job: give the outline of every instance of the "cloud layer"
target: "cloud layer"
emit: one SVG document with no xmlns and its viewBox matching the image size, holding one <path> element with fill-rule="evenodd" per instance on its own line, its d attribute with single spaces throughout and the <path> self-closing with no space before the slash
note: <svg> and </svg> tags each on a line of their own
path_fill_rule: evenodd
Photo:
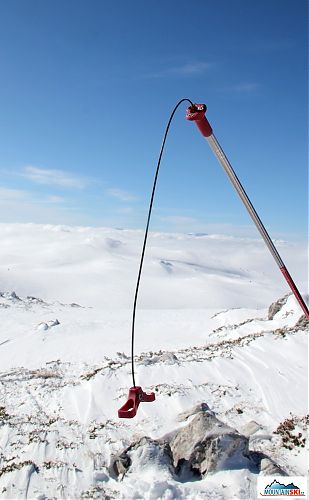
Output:
<svg viewBox="0 0 309 500">
<path fill-rule="evenodd" d="M 28 166 L 23 169 L 23 176 L 28 179 L 36 183 L 44 185 L 56 186 L 60 187 L 82 189 L 86 187 L 89 182 L 85 178 L 75 175 L 70 174 L 64 171 L 56 169 L 49 169 L 41 168 L 33 166 Z"/>
<path fill-rule="evenodd" d="M 111 188 L 106 191 L 106 192 L 108 196 L 115 198 L 123 202 L 137 201 L 137 197 L 129 192 L 118 188 Z"/>
</svg>

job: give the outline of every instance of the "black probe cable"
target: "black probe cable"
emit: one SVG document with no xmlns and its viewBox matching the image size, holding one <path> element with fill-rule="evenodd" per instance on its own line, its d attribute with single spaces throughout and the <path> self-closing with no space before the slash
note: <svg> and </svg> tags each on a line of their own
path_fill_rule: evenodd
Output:
<svg viewBox="0 0 309 500">
<path fill-rule="evenodd" d="M 172 120 L 177 109 L 184 101 L 188 101 L 192 107 L 193 105 L 192 100 L 184 98 L 179 101 L 173 110 L 171 114 L 166 128 L 161 147 L 157 164 L 149 208 L 147 222 L 145 232 L 143 245 L 140 262 L 137 281 L 135 292 L 134 302 L 133 309 L 132 326 L 131 347 L 131 369 L 133 382 L 133 386 L 136 387 L 135 383 L 134 360 L 134 347 L 135 327 L 136 309 L 139 289 L 141 276 L 143 265 L 146 246 L 153 203 L 157 181 L 161 161 L 168 133 Z"/>
</svg>

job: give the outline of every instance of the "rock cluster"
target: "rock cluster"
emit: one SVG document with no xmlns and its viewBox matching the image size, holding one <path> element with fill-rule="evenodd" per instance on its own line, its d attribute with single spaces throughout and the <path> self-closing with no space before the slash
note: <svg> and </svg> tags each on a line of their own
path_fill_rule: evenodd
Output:
<svg viewBox="0 0 309 500">
<path fill-rule="evenodd" d="M 225 470 L 246 468 L 264 474 L 274 470 L 277 475 L 285 474 L 278 466 L 265 455 L 249 451 L 249 435 L 241 434 L 235 429 L 221 422 L 209 408 L 207 404 L 202 403 L 179 415 L 178 421 L 190 420 L 188 424 L 178 429 L 159 440 L 154 440 L 148 437 L 144 437 L 133 443 L 118 455 L 112 458 L 111 469 L 116 476 L 122 476 L 128 471 L 137 472 L 155 464 L 176 478 L 189 473 L 196 476 L 204 477 L 209 473 Z"/>
</svg>

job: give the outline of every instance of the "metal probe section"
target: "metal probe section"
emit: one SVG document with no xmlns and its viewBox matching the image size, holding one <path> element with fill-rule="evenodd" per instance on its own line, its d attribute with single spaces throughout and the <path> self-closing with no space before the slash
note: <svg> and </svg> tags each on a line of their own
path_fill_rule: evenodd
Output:
<svg viewBox="0 0 309 500">
<path fill-rule="evenodd" d="M 230 163 L 217 140 L 213 134 L 206 138 L 206 139 L 215 155 L 221 164 L 245 206 L 270 251 L 277 263 L 280 268 L 284 267 L 284 264 L 269 235 L 268 234 L 262 222 L 254 208 L 244 189 L 234 171 Z"/>
<path fill-rule="evenodd" d="M 231 182 L 244 204 L 249 214 L 262 237 L 278 266 L 299 304 L 308 320 L 309 318 L 309 310 L 292 278 L 284 264 L 274 244 L 257 213 L 225 154 L 213 133 L 212 129 L 205 115 L 206 109 L 207 109 L 205 104 L 195 104 L 188 108 L 186 118 L 190 121 L 194 121 L 202 134 L 209 144 L 212 150 L 228 176 Z"/>
</svg>

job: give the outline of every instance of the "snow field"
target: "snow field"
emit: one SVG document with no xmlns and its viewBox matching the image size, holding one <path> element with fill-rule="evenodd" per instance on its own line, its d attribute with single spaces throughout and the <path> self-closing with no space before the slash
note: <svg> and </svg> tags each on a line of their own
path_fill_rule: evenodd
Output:
<svg viewBox="0 0 309 500">
<path fill-rule="evenodd" d="M 136 379 L 145 389 L 156 392 L 156 402 L 141 403 L 136 417 L 131 420 L 118 419 L 117 410 L 125 402 L 131 382 L 129 353 L 130 349 L 131 304 L 135 283 L 141 233 L 132 231 L 28 225 L 1 225 L 4 244 L 1 249 L 0 342 L 0 498 L 11 499 L 91 498 L 200 499 L 255 499 L 257 474 L 235 462 L 228 470 L 220 470 L 201 479 L 175 477 L 150 446 L 137 450 L 132 468 L 120 481 L 110 468 L 112 457 L 144 435 L 156 439 L 173 432 L 190 421 L 181 419 L 182 414 L 198 403 L 207 403 L 220 420 L 244 434 L 250 428 L 250 449 L 265 453 L 290 475 L 304 475 L 306 471 L 306 454 L 302 446 L 284 447 L 281 435 L 274 432 L 285 419 L 294 419 L 295 429 L 291 434 L 304 433 L 304 416 L 307 412 L 307 328 L 294 327 L 302 313 L 291 295 L 272 320 L 267 319 L 267 305 L 287 292 L 280 274 L 273 266 L 259 241 L 214 236 L 170 235 L 153 234 L 147 252 L 136 326 Z M 300 277 L 304 258 L 303 248 L 297 250 L 296 274 Z M 282 241 L 282 249 L 292 261 L 295 249 Z M 254 248 L 254 270 L 249 266 Z"/>
</svg>

